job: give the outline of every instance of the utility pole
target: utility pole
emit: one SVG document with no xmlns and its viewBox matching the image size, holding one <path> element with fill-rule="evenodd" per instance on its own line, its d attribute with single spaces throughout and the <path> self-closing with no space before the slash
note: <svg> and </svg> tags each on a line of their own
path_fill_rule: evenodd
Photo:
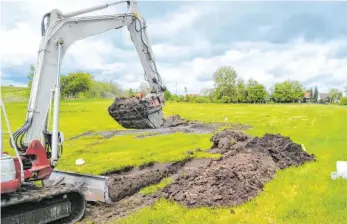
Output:
<svg viewBox="0 0 347 224">
<path fill-rule="evenodd" d="M 178 82 L 176 80 L 176 96 L 177 94 L 177 88 Z"/>
</svg>

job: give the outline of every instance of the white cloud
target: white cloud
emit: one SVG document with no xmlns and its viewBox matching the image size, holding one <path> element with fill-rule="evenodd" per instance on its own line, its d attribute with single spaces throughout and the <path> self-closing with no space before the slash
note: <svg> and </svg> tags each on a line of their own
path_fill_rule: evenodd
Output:
<svg viewBox="0 0 347 224">
<path fill-rule="evenodd" d="M 240 42 L 236 43 L 216 42 L 210 42 L 207 37 L 201 34 L 196 25 L 203 24 L 209 15 L 216 14 L 219 9 L 210 4 L 196 4 L 175 9 L 168 14 L 153 18 L 146 18 L 148 22 L 148 29 L 159 71 L 169 90 L 175 92 L 177 83 L 179 93 L 183 94 L 185 85 L 190 93 L 199 93 L 201 88 L 212 87 L 213 83 L 211 79 L 213 72 L 221 66 L 229 65 L 234 67 L 240 76 L 245 79 L 254 78 L 269 87 L 274 83 L 288 79 L 297 79 L 309 86 L 318 85 L 323 92 L 332 87 L 340 88 L 343 84 L 347 84 L 347 58 L 338 58 L 333 55 L 340 49 L 347 48 L 346 39 L 334 40 L 323 43 L 311 43 L 300 40 L 294 42 L 282 44 L 274 44 L 266 42 Z M 125 88 L 137 88 L 143 79 L 143 70 L 126 28 L 112 32 L 120 37 L 121 44 L 114 42 L 107 36 L 102 35 L 86 39 L 72 45 L 67 54 L 63 64 L 64 70 L 75 69 L 90 71 L 98 71 L 98 80 L 111 80 L 116 81 Z M 12 6 L 4 9 L 9 9 L 6 20 L 8 22 L 1 31 L 1 59 L 3 67 L 20 66 L 28 67 L 30 63 L 35 62 L 40 39 L 40 23 L 43 14 L 54 8 L 67 12 L 95 5 L 103 1 L 95 1 L 91 0 L 81 1 L 56 0 L 50 1 L 37 1 L 11 2 Z M 113 8 L 93 13 L 94 14 L 106 14 L 125 11 L 124 8 Z M 272 27 L 266 26 L 260 26 L 259 32 L 267 32 Z M 16 20 L 11 20 L 11 14 L 15 15 L 17 11 L 21 13 L 20 17 L 16 14 Z M 221 13 L 220 17 L 222 23 L 225 15 Z M 121 45 L 127 48 L 122 50 Z M 218 54 L 215 53 L 218 48 Z"/>
<path fill-rule="evenodd" d="M 211 48 L 212 47 L 210 42 L 203 40 L 198 40 L 191 44 L 174 45 L 172 44 L 153 44 L 152 48 L 154 53 L 157 60 L 164 59 L 179 59 L 183 60 L 188 57 L 193 57 L 197 55 L 205 52 L 209 52 Z"/>
<path fill-rule="evenodd" d="M 23 64 L 28 62 L 32 60 L 37 56 L 37 52 L 39 47 L 39 34 L 34 32 L 27 24 L 21 22 L 16 24 L 15 28 L 8 30 L 1 30 L 0 32 L 1 60 L 4 66 L 14 66 Z"/>
<path fill-rule="evenodd" d="M 248 44 L 246 43 L 237 43 L 226 47 L 227 50 L 223 54 L 208 58 L 198 58 L 178 64 L 174 67 L 168 64 L 159 64 L 159 71 L 171 87 L 177 81 L 185 85 L 193 93 L 198 93 L 201 88 L 207 86 L 212 87 L 211 81 L 199 81 L 200 77 L 212 78 L 212 74 L 221 66 L 231 66 L 235 68 L 239 76 L 245 79 L 253 78 L 269 87 L 275 83 L 289 79 L 302 81 L 312 80 L 309 85 L 318 85 L 321 91 L 326 91 L 333 86 L 341 88 L 344 83 L 347 83 L 347 59 L 331 58 L 331 55 L 337 47 L 342 45 L 345 40 L 336 40 L 322 44 L 299 41 L 289 44 L 282 44 L 277 47 L 261 42 Z M 318 76 L 326 76 L 324 80 L 318 80 Z M 183 86 L 178 92 L 183 93 Z M 280 69 L 280 74 L 275 73 Z M 313 81 L 317 77 L 317 82 Z M 171 89 L 173 92 L 176 88 Z"/>
<path fill-rule="evenodd" d="M 193 28 L 193 24 L 195 23 L 203 16 L 204 12 L 201 8 L 182 8 L 178 11 L 175 11 L 163 17 L 158 18 L 151 20 L 149 20 L 149 24 L 148 29 L 151 34 L 152 35 L 158 38 L 171 38 L 178 35 L 187 35 L 182 33 L 183 30 L 188 29 L 188 30 Z"/>
</svg>

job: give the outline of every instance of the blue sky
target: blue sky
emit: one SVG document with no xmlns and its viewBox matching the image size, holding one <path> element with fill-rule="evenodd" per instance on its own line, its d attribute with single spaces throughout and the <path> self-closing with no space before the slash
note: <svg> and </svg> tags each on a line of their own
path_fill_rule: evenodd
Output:
<svg viewBox="0 0 347 224">
<path fill-rule="evenodd" d="M 237 2 L 161 1 L 138 1 L 138 7 L 148 24 L 148 30 L 160 74 L 170 91 L 175 92 L 177 81 L 179 93 L 183 93 L 185 85 L 190 93 L 199 93 L 201 88 L 213 88 L 212 73 L 221 66 L 233 66 L 240 77 L 245 79 L 254 78 L 270 88 L 274 83 L 288 79 L 300 80 L 306 87 L 318 85 L 322 92 L 332 88 L 341 88 L 347 83 L 347 2 Z M 88 0 L 82 1 L 74 0 L 34 1 L 1 1 L 1 67 L 2 85 L 26 85 L 26 77 L 30 64 L 35 64 L 40 38 L 40 23 L 42 15 L 54 8 L 67 12 L 105 2 Z M 117 82 L 124 88 L 137 88 L 144 81 L 142 68 L 126 29 L 122 28 L 77 42 L 69 50 L 63 62 L 62 74 L 79 70 L 91 72 L 99 80 L 111 80 Z M 92 14 L 106 14 L 124 12 L 125 7 L 116 7 Z"/>
</svg>

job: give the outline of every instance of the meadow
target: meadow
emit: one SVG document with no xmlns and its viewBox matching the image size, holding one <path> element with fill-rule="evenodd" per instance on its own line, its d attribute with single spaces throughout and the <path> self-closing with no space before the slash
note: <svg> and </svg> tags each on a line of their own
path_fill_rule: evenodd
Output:
<svg viewBox="0 0 347 224">
<path fill-rule="evenodd" d="M 119 223 L 301 223 L 346 223 L 347 217 L 347 180 L 330 180 L 330 172 L 337 170 L 335 164 L 337 160 L 347 160 L 347 107 L 330 105 L 278 104 L 268 105 L 246 104 L 204 104 L 172 103 L 168 102 L 164 109 L 165 116 L 177 114 L 186 119 L 197 120 L 204 122 L 226 122 L 247 124 L 253 126 L 246 133 L 255 136 L 260 136 L 266 133 L 280 133 L 300 144 L 304 144 L 307 151 L 316 155 L 318 161 L 299 167 L 295 167 L 283 170 L 277 173 L 275 179 L 266 184 L 263 192 L 256 198 L 241 206 L 224 208 L 207 208 L 189 209 L 161 198 L 153 206 L 145 208 L 119 221 Z M 137 139 L 135 135 L 119 136 L 105 139 L 101 136 L 87 136 L 71 139 L 72 137 L 88 132 L 122 129 L 107 113 L 107 108 L 113 100 L 77 100 L 75 101 L 63 101 L 61 105 L 60 130 L 64 132 L 65 136 L 64 150 L 57 169 L 74 171 L 85 173 L 98 174 L 129 165 L 139 165 L 152 161 L 163 162 L 181 160 L 188 156 L 187 151 L 201 148 L 203 152 L 195 153 L 196 157 L 211 157 L 216 156 L 203 151 L 211 146 L 210 138 L 213 134 L 188 134 L 178 133 Z M 15 130 L 24 124 L 27 102 L 11 102 L 6 104 L 6 109 L 11 122 L 12 129 Z M 74 164 L 77 158 L 82 158 L 87 162 L 82 167 Z M 164 180 L 161 187 L 169 180 Z M 153 187 L 145 191 L 153 191 Z"/>
</svg>

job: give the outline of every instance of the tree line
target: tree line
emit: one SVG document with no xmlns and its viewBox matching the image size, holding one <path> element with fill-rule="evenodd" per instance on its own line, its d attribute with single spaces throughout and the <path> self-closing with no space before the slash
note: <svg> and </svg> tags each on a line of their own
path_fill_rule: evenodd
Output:
<svg viewBox="0 0 347 224">
<path fill-rule="evenodd" d="M 183 96 L 172 94 L 167 90 L 164 94 L 166 101 L 203 103 L 296 103 L 304 101 L 305 93 L 310 95 L 308 101 L 316 103 L 337 102 L 347 105 L 347 98 L 342 96 L 342 92 L 335 88 L 329 90 L 329 96 L 324 99 L 319 99 L 319 92 L 318 87 L 307 89 L 297 80 L 288 80 L 275 84 L 268 91 L 264 85 L 253 79 L 245 80 L 238 76 L 237 72 L 230 66 L 223 66 L 213 73 L 214 87 L 209 89 L 202 89 L 200 95 L 187 95 Z M 113 98 L 116 96 L 134 96 L 138 91 L 145 95 L 149 93 L 150 89 L 148 83 L 142 82 L 138 89 L 131 89 L 125 90 L 115 83 L 108 81 L 97 81 L 90 73 L 82 72 L 76 72 L 61 76 L 61 91 L 63 99 L 90 98 Z M 35 72 L 35 67 L 31 64 L 28 76 L 28 95 L 31 88 L 33 76 Z M 347 96 L 347 85 L 345 91 Z M 185 92 L 187 93 L 187 89 L 185 86 Z"/>
<path fill-rule="evenodd" d="M 91 98 L 112 98 L 116 96 L 122 96 L 127 94 L 120 86 L 113 82 L 109 81 L 99 81 L 95 80 L 93 76 L 89 73 L 85 72 L 76 72 L 60 76 L 61 94 L 62 99 Z M 32 84 L 32 80 L 35 72 L 35 67 L 31 64 L 29 73 L 27 77 L 28 79 L 28 94 L 29 96 Z"/>
<path fill-rule="evenodd" d="M 342 97 L 342 92 L 335 88 L 330 89 L 328 98 L 323 99 L 319 99 L 319 92 L 318 87 L 307 89 L 297 80 L 288 80 L 274 84 L 268 91 L 264 85 L 253 79 L 245 80 L 239 77 L 238 76 L 236 71 L 230 66 L 222 66 L 213 74 L 214 86 L 210 89 L 202 89 L 200 95 L 191 95 L 187 94 L 184 96 L 180 96 L 172 94 L 168 91 L 165 92 L 165 99 L 169 101 L 184 102 L 207 103 L 285 103 L 298 103 L 303 101 L 316 103 L 339 102 L 342 104 L 347 101 L 347 99 Z M 345 89 L 347 96 L 347 85 Z M 307 93 L 309 93 L 309 98 L 307 94 Z"/>
</svg>

